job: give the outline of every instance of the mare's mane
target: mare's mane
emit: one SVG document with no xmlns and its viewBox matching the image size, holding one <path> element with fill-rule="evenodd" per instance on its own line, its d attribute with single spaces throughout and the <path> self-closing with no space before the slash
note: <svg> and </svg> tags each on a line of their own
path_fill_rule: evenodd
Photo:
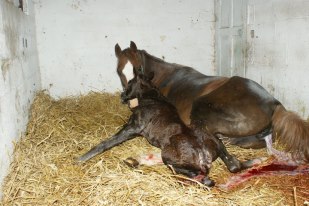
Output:
<svg viewBox="0 0 309 206">
<path fill-rule="evenodd" d="M 191 67 L 182 65 L 181 64 L 166 62 L 166 61 L 162 59 L 152 55 L 147 52 L 148 51 L 142 50 L 138 50 L 138 51 L 142 57 L 143 55 L 145 59 L 146 58 L 150 59 L 155 62 L 158 63 L 164 64 L 169 67 L 171 68 L 180 69 L 180 68 L 183 69 L 188 69 L 195 72 L 200 73 L 200 72 L 196 70 Z"/>
<path fill-rule="evenodd" d="M 163 60 L 159 58 L 148 53 L 147 51 L 143 50 L 138 50 L 138 51 L 146 56 L 146 57 L 151 59 L 157 62 L 162 63 L 169 63 L 167 62 L 166 62 Z"/>
</svg>

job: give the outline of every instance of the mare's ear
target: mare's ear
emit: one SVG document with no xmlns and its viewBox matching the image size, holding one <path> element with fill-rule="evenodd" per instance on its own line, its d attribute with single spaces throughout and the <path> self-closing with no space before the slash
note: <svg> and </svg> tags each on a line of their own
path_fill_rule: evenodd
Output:
<svg viewBox="0 0 309 206">
<path fill-rule="evenodd" d="M 137 48 L 136 44 L 132 41 L 130 43 L 130 48 L 135 52 L 137 52 Z"/>
<path fill-rule="evenodd" d="M 115 46 L 115 53 L 116 57 L 118 57 L 119 58 L 122 51 L 119 45 L 118 46 L 118 42 Z"/>
</svg>

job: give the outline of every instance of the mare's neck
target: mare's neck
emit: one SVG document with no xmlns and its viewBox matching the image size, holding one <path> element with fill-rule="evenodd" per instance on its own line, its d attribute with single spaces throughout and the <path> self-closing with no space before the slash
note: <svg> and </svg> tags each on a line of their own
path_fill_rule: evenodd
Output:
<svg viewBox="0 0 309 206">
<path fill-rule="evenodd" d="M 144 70 L 144 71 L 146 75 L 151 73 L 152 71 L 154 74 L 154 78 L 152 81 L 155 85 L 156 86 L 158 87 L 163 78 L 167 76 L 175 70 L 175 68 L 174 64 L 166 62 L 161 59 L 156 57 L 149 54 L 144 50 L 140 50 L 140 53 Z"/>
</svg>

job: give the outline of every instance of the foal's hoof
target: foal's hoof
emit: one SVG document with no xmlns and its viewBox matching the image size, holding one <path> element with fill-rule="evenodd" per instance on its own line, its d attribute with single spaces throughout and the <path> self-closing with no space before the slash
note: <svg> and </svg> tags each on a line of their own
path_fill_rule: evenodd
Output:
<svg viewBox="0 0 309 206">
<path fill-rule="evenodd" d="M 203 184 L 209 187 L 213 187 L 215 184 L 215 182 L 207 177 L 205 177 L 202 181 Z"/>
<path fill-rule="evenodd" d="M 235 173 L 241 171 L 242 167 L 241 163 L 236 157 L 232 156 L 228 159 L 228 162 L 226 164 L 228 168 L 228 169 L 231 173 Z"/>
<path fill-rule="evenodd" d="M 233 165 L 228 168 L 231 173 L 236 173 L 240 171 L 241 171 L 241 167 L 240 167 L 237 165 Z"/>
<path fill-rule="evenodd" d="M 260 164 L 268 159 L 265 157 L 260 157 L 262 158 L 257 158 L 250 160 L 249 160 L 242 162 L 242 168 L 245 169 L 250 168 L 256 165 Z"/>
<path fill-rule="evenodd" d="M 122 161 L 126 164 L 126 165 L 133 168 L 137 168 L 139 166 L 139 162 L 135 159 L 131 157 L 128 158 Z"/>
<path fill-rule="evenodd" d="M 78 164 L 82 164 L 83 163 L 87 160 L 84 156 L 83 154 L 82 156 L 80 156 L 76 158 L 75 157 L 75 162 Z"/>
</svg>

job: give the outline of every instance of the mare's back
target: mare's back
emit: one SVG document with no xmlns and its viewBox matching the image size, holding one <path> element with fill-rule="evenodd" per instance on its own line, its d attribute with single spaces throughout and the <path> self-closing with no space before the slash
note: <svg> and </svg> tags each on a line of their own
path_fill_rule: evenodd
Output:
<svg viewBox="0 0 309 206">
<path fill-rule="evenodd" d="M 159 86 L 160 90 L 165 88 L 163 87 L 169 87 L 169 91 L 167 95 L 168 99 L 169 99 L 173 102 L 185 98 L 189 98 L 193 100 L 195 98 L 199 96 L 202 92 L 206 85 L 216 80 L 225 79 L 224 77 L 214 76 L 207 76 L 193 69 L 193 68 L 181 66 L 177 65 L 174 71 L 161 82 Z"/>
</svg>

